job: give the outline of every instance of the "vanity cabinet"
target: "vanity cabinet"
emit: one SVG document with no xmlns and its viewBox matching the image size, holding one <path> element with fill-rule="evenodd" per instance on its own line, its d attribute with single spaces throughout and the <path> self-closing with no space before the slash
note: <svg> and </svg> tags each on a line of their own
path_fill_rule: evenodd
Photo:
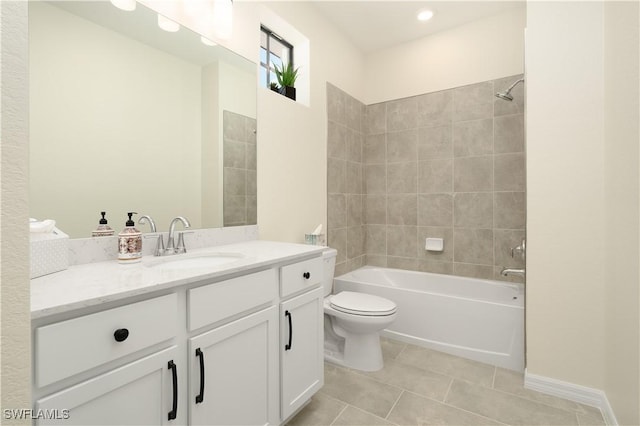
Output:
<svg viewBox="0 0 640 426">
<path fill-rule="evenodd" d="M 312 259 L 282 267 L 280 276 L 281 290 L 280 319 L 280 354 L 281 376 L 281 420 L 286 420 L 306 403 L 324 384 L 324 355 L 323 290 L 322 286 L 323 268 L 323 259 Z"/>
<path fill-rule="evenodd" d="M 190 362 L 189 393 L 190 425 L 254 425 L 275 424 L 279 423 L 277 400 L 279 386 L 277 373 L 278 369 L 278 328 L 277 307 L 273 306 L 243 318 L 224 325 L 190 339 L 189 344 Z"/>
<path fill-rule="evenodd" d="M 162 290 L 165 294 L 124 300 L 108 309 L 84 310 L 82 315 L 67 314 L 42 318 L 33 322 L 34 356 L 33 394 L 35 410 L 49 416 L 36 419 L 35 424 L 183 425 L 282 424 L 306 403 L 323 384 L 323 357 L 322 258 L 266 264 L 256 272 L 235 272 L 232 278 L 193 282 Z"/>
<path fill-rule="evenodd" d="M 37 418 L 36 424 L 88 425 L 93 424 L 126 425 L 163 425 L 172 424 L 177 414 L 178 395 L 177 376 L 179 367 L 184 371 L 184 366 L 177 365 L 178 348 L 174 346 L 168 348 L 51 395 L 37 400 L 34 408 L 45 416 L 58 417 L 53 419 Z"/>
</svg>

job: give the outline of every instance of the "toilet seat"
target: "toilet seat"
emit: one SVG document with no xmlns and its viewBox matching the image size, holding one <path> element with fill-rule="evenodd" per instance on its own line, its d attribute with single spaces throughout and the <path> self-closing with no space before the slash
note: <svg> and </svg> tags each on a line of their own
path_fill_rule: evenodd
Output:
<svg viewBox="0 0 640 426">
<path fill-rule="evenodd" d="M 330 306 L 334 309 L 341 312 L 354 315 L 369 316 L 386 316 L 394 314 L 398 308 L 395 303 L 387 299 L 369 294 L 346 291 L 330 296 Z"/>
</svg>

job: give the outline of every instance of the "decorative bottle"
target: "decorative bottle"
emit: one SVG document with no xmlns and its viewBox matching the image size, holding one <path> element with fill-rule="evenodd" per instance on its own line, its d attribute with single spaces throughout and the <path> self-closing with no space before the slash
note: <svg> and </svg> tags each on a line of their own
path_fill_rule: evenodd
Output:
<svg viewBox="0 0 640 426">
<path fill-rule="evenodd" d="M 96 229 L 92 231 L 92 237 L 112 236 L 114 235 L 114 231 L 107 223 L 107 221 L 105 217 L 106 213 L 104 211 L 100 213 L 102 217 L 99 221 L 99 225 Z"/>
<path fill-rule="evenodd" d="M 140 262 L 142 257 L 142 235 L 140 231 L 135 228 L 135 224 L 132 218 L 133 214 L 138 214 L 135 212 L 129 212 L 128 215 L 129 219 L 127 220 L 125 228 L 118 235 L 118 243 L 119 247 L 118 252 L 118 259 L 119 263 L 126 264 Z"/>
</svg>

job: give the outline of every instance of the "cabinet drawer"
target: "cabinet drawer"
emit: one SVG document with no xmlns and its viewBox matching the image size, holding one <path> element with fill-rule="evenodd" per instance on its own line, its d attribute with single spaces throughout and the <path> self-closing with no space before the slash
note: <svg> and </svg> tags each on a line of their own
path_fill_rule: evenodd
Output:
<svg viewBox="0 0 640 426">
<path fill-rule="evenodd" d="M 281 268 L 281 296 L 284 297 L 297 292 L 311 288 L 316 285 L 321 284 L 323 276 L 323 260 L 321 257 L 285 266 Z"/>
<path fill-rule="evenodd" d="M 157 343 L 170 339 L 176 335 L 178 321 L 177 314 L 177 294 L 160 297 L 37 328 L 35 332 L 35 342 L 36 386 L 41 387 L 116 359 Z"/>
<path fill-rule="evenodd" d="M 265 304 L 271 303 L 277 298 L 277 275 L 275 269 L 264 271 L 224 281 L 193 289 L 188 291 L 189 310 L 188 308 L 189 330 L 191 331 Z"/>
</svg>

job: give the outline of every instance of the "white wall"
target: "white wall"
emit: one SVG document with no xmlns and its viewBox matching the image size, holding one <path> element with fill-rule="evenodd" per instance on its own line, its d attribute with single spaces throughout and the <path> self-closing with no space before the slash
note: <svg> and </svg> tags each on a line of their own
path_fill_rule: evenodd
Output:
<svg viewBox="0 0 640 426">
<path fill-rule="evenodd" d="M 494 16 L 479 20 L 417 40 L 367 55 L 365 63 L 365 97 L 361 100 L 366 104 L 370 104 L 432 92 L 523 73 L 524 69 L 524 30 L 526 15 L 526 10 L 524 6 Z"/>
<path fill-rule="evenodd" d="M 1 408 L 29 408 L 31 404 L 31 353 L 29 263 L 29 237 L 26 224 L 28 219 L 28 88 L 27 2 L 0 2 L 0 215 L 0 404 Z M 3 417 L 2 424 L 25 424 L 25 420 L 8 420 Z"/>
<path fill-rule="evenodd" d="M 603 142 L 604 121 L 603 108 L 603 37 L 602 4 L 595 2 L 529 2 L 527 13 L 527 149 L 527 372 L 598 389 L 604 389 L 604 363 L 605 319 L 603 301 L 604 294 L 604 224 L 605 218 Z"/>
<path fill-rule="evenodd" d="M 604 138 L 605 182 L 605 244 L 606 254 L 605 281 L 606 327 L 605 380 L 604 389 L 620 424 L 640 424 L 640 205 L 640 151 L 639 147 L 640 89 L 640 8 L 637 2 L 607 2 L 604 7 L 605 77 L 605 118 Z"/>
</svg>

